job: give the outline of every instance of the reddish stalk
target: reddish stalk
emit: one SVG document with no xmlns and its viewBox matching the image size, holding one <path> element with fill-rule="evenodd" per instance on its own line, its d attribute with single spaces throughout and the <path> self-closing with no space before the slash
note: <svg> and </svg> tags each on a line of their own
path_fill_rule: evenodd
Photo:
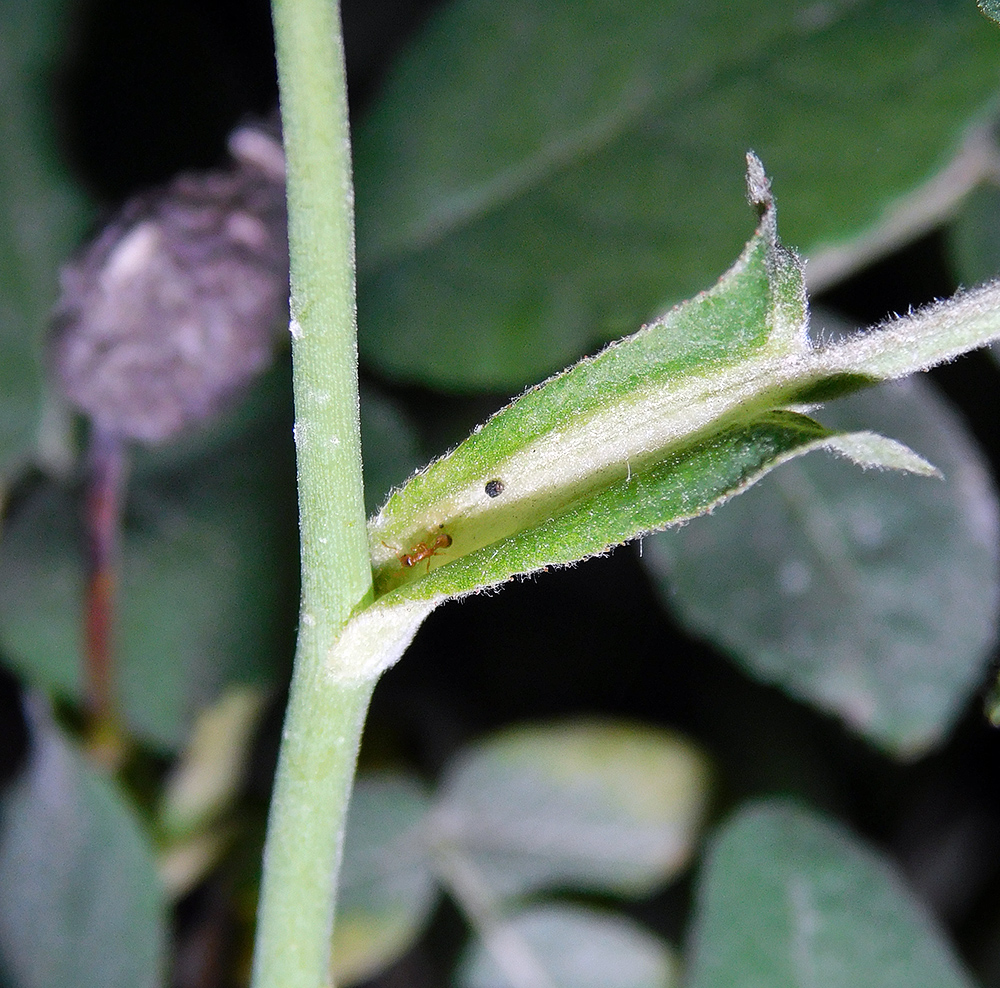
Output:
<svg viewBox="0 0 1000 988">
<path fill-rule="evenodd" d="M 124 750 L 124 731 L 121 725 L 115 679 L 115 604 L 120 556 L 120 536 L 127 469 L 127 458 L 123 440 L 95 425 L 91 433 L 85 514 L 87 569 L 84 609 L 85 698 L 88 721 L 87 732 L 91 751 L 99 760 L 112 767 L 119 762 Z"/>
</svg>

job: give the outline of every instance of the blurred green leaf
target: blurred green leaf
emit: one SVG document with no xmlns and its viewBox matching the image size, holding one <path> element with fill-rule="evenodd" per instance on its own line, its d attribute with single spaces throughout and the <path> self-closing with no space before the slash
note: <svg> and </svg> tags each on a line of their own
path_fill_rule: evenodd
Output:
<svg viewBox="0 0 1000 988">
<path fill-rule="evenodd" d="M 941 170 L 958 147 L 964 131 L 997 92 L 1000 34 L 965 0 L 916 4 L 893 0 L 805 6 L 795 0 L 740 4 L 602 0 L 492 3 L 488 0 L 456 0 L 437 12 L 395 65 L 376 104 L 355 130 L 361 347 L 364 358 L 390 375 L 450 388 L 516 388 L 558 368 L 605 340 L 621 335 L 705 286 L 739 249 L 742 205 L 735 165 L 751 147 L 768 163 L 784 202 L 783 236 L 809 254 L 869 232 L 898 198 Z"/>
<path fill-rule="evenodd" d="M 346 986 L 368 977 L 392 963 L 410 948 L 421 932 L 439 895 L 427 847 L 425 831 L 429 800 L 419 783 L 407 776 L 360 776 L 351 798 L 338 896 L 337 919 L 333 942 L 334 983 Z"/>
<path fill-rule="evenodd" d="M 165 907 L 149 844 L 120 791 L 82 759 L 57 730 L 38 700 L 33 711 L 33 747 L 26 767 L 0 800 L 0 964 L 5 970 L 10 988 L 159 988 L 164 985 L 167 932 Z"/>
<path fill-rule="evenodd" d="M 981 185 L 966 198 L 957 217 L 948 229 L 948 247 L 953 269 L 959 283 L 969 286 L 997 277 L 1000 272 L 1000 189 L 995 184 Z"/>
<path fill-rule="evenodd" d="M 503 923 L 502 940 L 494 945 L 495 954 L 491 954 L 480 939 L 475 939 L 460 961 L 454 981 L 461 988 L 513 988 L 530 982 L 523 976 L 518 980 L 505 974 L 506 970 L 525 971 L 524 956 L 547 977 L 546 981 L 530 980 L 532 984 L 543 983 L 554 988 L 669 988 L 680 983 L 678 967 L 671 950 L 666 944 L 630 919 L 576 906 L 558 905 L 540 905 L 515 913 Z"/>
<path fill-rule="evenodd" d="M 971 988 L 972 984 L 926 912 L 885 858 L 843 829 L 803 809 L 783 803 L 762 803 L 744 808 L 721 829 L 708 854 L 699 882 L 696 911 L 690 938 L 686 984 L 691 988 L 800 988 L 804 985 L 845 988 Z"/>
<path fill-rule="evenodd" d="M 371 515 L 381 506 L 392 489 L 402 484 L 423 462 L 415 428 L 400 406 L 379 389 L 370 385 L 362 385 L 360 407 L 366 511 Z"/>
<path fill-rule="evenodd" d="M 713 517 L 644 540 L 643 560 L 658 578 L 664 597 L 692 631 L 717 643 L 754 676 L 780 684 L 792 694 L 836 713 L 869 739 L 899 756 L 914 757 L 940 741 L 982 680 L 993 653 L 1000 582 L 997 501 L 985 463 L 956 415 L 925 381 L 913 380 L 853 396 L 829 407 L 822 417 L 845 429 L 862 422 L 901 436 L 943 470 L 945 482 L 874 472 L 861 475 L 853 465 L 824 457 L 809 457 L 788 465 Z"/>
<path fill-rule="evenodd" d="M 633 896 L 646 894 L 673 878 L 688 863 L 700 830 L 708 796 L 708 768 L 705 757 L 690 742 L 667 732 L 638 723 L 585 721 L 511 728 L 466 750 L 444 775 L 434 817 L 435 839 L 443 855 L 456 855 L 469 862 L 493 897 L 519 896 L 540 888 L 562 887 L 583 888 Z"/>
<path fill-rule="evenodd" d="M 269 685 L 291 650 L 297 568 L 292 442 L 287 424 L 254 433 L 187 465 L 182 471 L 148 474 L 132 487 L 126 515 L 118 600 L 116 680 L 128 726 L 149 743 L 172 751 L 183 744 L 196 713 L 232 682 Z M 6 658 L 25 678 L 63 696 L 79 697 L 84 559 L 81 540 L 81 502 L 76 493 L 46 481 L 30 492 L 11 514 L 0 555 L 0 640 Z"/>
<path fill-rule="evenodd" d="M 0 497 L 11 470 L 30 455 L 42 400 L 40 345 L 49 310 L 56 298 L 58 268 L 78 242 L 90 213 L 83 196 L 68 177 L 55 144 L 52 85 L 68 6 L 63 0 L 6 0 L 0 6 L 0 354 Z"/>
</svg>

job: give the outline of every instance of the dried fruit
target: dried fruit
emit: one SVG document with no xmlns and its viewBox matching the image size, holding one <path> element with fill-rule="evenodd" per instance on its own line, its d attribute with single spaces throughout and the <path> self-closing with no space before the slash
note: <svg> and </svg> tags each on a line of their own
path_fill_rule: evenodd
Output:
<svg viewBox="0 0 1000 988">
<path fill-rule="evenodd" d="M 280 331 L 287 325 L 288 269 L 283 154 L 279 140 L 261 127 L 242 127 L 231 135 L 232 168 L 178 177 L 162 188 L 135 196 L 85 249 L 64 267 L 50 342 L 51 369 L 62 394 L 104 433 L 152 444 L 167 441 L 214 414 L 270 363 Z"/>
</svg>

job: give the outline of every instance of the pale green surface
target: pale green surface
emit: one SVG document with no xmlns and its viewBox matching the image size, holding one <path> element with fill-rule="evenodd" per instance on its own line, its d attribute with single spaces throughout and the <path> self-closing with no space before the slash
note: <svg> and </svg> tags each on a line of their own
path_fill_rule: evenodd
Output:
<svg viewBox="0 0 1000 988">
<path fill-rule="evenodd" d="M 900 988 L 971 988 L 971 983 L 939 930 L 886 858 L 839 826 L 797 806 L 778 802 L 746 806 L 723 826 L 710 849 L 699 880 L 696 911 L 688 945 L 686 985 L 690 988 Z"/>
<path fill-rule="evenodd" d="M 362 483 L 355 324 L 353 200 L 345 74 L 338 4 L 333 0 L 277 0 L 272 4 L 288 179 L 291 313 L 302 571 L 302 599 L 298 644 L 268 825 L 251 981 L 253 988 L 316 988 L 329 982 L 336 885 L 354 765 L 375 678 L 358 678 L 348 684 L 324 665 L 350 613 L 371 598 L 371 570 L 368 558 Z"/>
<path fill-rule="evenodd" d="M 57 152 L 50 86 L 61 44 L 67 5 L 61 0 L 6 0 L 0 7 L 0 498 L 10 471 L 30 458 L 42 399 L 41 339 L 57 292 L 57 269 L 77 244 L 90 215 L 83 195 L 71 181 Z"/>
<path fill-rule="evenodd" d="M 679 967 L 668 945 L 631 919 L 578 906 L 562 905 L 537 905 L 511 915 L 503 931 L 515 947 L 528 952 L 532 960 L 547 975 L 549 988 L 671 988 L 680 984 Z M 513 980 L 477 939 L 460 960 L 454 981 L 459 988 L 517 988 L 526 983 L 539 984 L 537 980 Z M 502 961 L 518 970 L 523 968 L 519 949 L 504 952 L 501 945 L 498 952 Z"/>
<path fill-rule="evenodd" d="M 335 984 L 345 986 L 369 977 L 393 963 L 413 945 L 426 923 L 439 894 L 428 849 L 426 826 L 430 800 L 416 780 L 402 775 L 360 776 L 352 793 L 338 894 L 338 911 L 333 943 Z"/>
<path fill-rule="evenodd" d="M 33 747 L 29 759 L 0 802 L 0 974 L 7 988 L 161 988 L 166 982 L 167 914 L 148 837 L 141 830 L 132 809 L 116 786 L 86 762 L 65 739 L 39 704 L 31 713 Z"/>
<path fill-rule="evenodd" d="M 964 130 L 1000 90 L 1000 33 L 966 0 L 924 4 L 885 0 L 835 5 L 763 0 L 743 4 L 605 0 L 518 0 L 498 5 L 490 0 L 458 0 L 437 11 L 390 72 L 380 96 L 355 133 L 359 236 L 361 348 L 365 357 L 386 374 L 452 388 L 519 388 L 626 332 L 704 287 L 739 249 L 742 216 L 738 164 L 749 147 L 766 161 L 784 205 L 783 237 L 808 255 L 871 230 L 897 198 L 940 171 L 959 145 Z"/>
<path fill-rule="evenodd" d="M 831 425 L 847 428 L 868 424 L 904 439 L 942 470 L 944 481 L 875 472 L 861 473 L 853 464 L 815 455 L 788 464 L 715 516 L 645 540 L 642 560 L 657 578 L 663 598 L 692 632 L 719 645 L 753 676 L 780 685 L 791 694 L 838 714 L 856 731 L 897 756 L 914 757 L 940 743 L 979 686 L 992 659 L 1000 598 L 1000 527 L 996 496 L 986 464 L 955 412 L 924 382 L 917 379 L 847 398 L 821 413 Z"/>
<path fill-rule="evenodd" d="M 545 888 L 574 888 L 628 896 L 645 895 L 669 881 L 687 864 L 698 837 L 709 794 L 708 767 L 704 754 L 678 735 L 637 723 L 593 720 L 578 720 L 511 728 L 464 751 L 442 778 L 434 819 L 442 855 L 456 855 L 477 877 L 477 883 L 490 900 L 517 897 Z"/>
</svg>

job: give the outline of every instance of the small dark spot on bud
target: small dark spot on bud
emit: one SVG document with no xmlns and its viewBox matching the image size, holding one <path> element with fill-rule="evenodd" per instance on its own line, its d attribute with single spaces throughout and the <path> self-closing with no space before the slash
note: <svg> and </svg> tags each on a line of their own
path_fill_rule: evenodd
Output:
<svg viewBox="0 0 1000 988">
<path fill-rule="evenodd" d="M 505 486 L 501 479 L 492 479 L 485 484 L 485 493 L 491 498 L 495 498 L 499 496 L 503 493 Z"/>
</svg>

